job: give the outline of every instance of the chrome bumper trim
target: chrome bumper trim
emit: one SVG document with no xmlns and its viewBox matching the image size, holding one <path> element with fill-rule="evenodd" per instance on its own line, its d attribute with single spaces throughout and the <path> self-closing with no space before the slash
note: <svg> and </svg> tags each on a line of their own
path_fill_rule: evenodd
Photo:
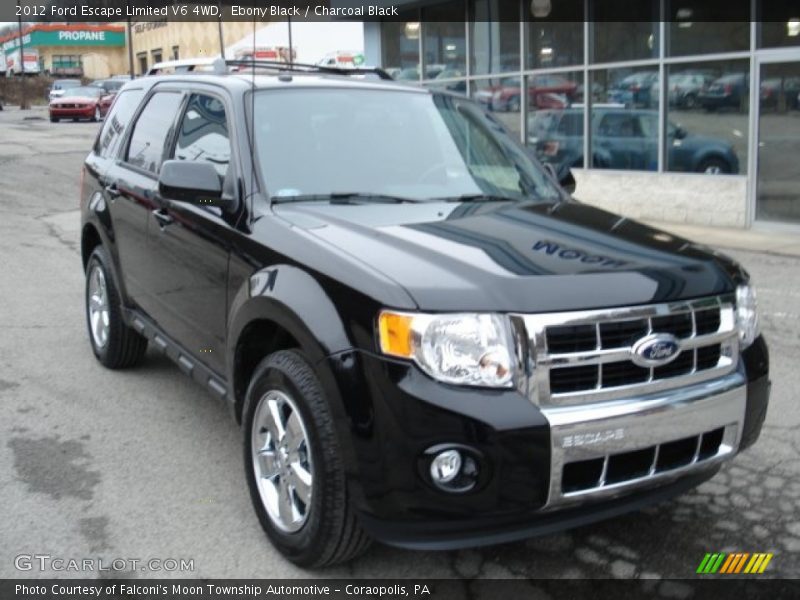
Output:
<svg viewBox="0 0 800 600">
<path fill-rule="evenodd" d="M 732 457 L 738 449 L 744 420 L 746 400 L 746 380 L 738 371 L 721 378 L 677 390 L 591 405 L 556 407 L 542 409 L 551 426 L 551 470 L 547 509 L 587 500 L 606 499 L 702 470 Z M 700 434 L 724 427 L 723 439 L 716 454 L 703 460 L 698 460 L 699 446 L 692 463 L 662 472 L 655 472 L 654 466 L 647 475 L 606 485 L 603 478 L 598 486 L 574 492 L 562 492 L 562 477 L 565 464 L 593 459 L 604 459 L 603 474 L 607 466 L 609 456 L 653 447 Z"/>
</svg>

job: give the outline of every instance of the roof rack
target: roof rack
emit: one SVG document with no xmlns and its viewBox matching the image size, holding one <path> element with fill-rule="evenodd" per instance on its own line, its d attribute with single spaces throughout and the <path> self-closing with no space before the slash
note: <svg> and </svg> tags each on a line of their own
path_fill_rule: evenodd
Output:
<svg viewBox="0 0 800 600">
<path fill-rule="evenodd" d="M 219 62 L 220 71 L 226 71 L 228 66 L 232 66 L 275 69 L 279 71 L 283 71 L 307 73 L 323 73 L 348 76 L 351 75 L 372 75 L 382 80 L 394 80 L 385 70 L 375 67 L 364 68 L 356 67 L 351 68 L 309 64 L 303 63 L 289 63 L 285 62 L 264 60 L 232 59 L 224 60 L 224 66 L 221 60 Z"/>
</svg>

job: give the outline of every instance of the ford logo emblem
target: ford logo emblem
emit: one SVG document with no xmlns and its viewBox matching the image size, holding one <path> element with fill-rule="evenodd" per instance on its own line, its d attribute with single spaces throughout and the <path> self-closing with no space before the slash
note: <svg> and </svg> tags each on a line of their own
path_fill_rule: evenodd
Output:
<svg viewBox="0 0 800 600">
<path fill-rule="evenodd" d="M 636 365 L 648 368 L 661 366 L 667 364 L 676 358 L 680 352 L 680 345 L 676 337 L 670 334 L 658 333 L 654 333 L 640 339 L 632 346 L 632 360 Z"/>
</svg>

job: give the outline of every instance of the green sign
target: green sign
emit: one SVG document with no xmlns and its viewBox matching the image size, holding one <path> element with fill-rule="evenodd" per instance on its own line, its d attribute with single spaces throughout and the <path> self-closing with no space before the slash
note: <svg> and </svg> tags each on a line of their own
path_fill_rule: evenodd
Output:
<svg viewBox="0 0 800 600">
<path fill-rule="evenodd" d="M 125 35 L 124 31 L 90 30 L 71 30 L 66 28 L 61 30 L 49 31 L 33 31 L 25 35 L 25 46 L 88 46 L 125 47 Z M 7 51 L 19 47 L 18 39 L 14 38 L 3 44 L 3 49 Z"/>
</svg>

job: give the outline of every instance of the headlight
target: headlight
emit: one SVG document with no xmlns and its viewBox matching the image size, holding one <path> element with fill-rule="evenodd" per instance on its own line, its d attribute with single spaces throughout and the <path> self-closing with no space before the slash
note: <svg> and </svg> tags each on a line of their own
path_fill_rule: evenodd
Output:
<svg viewBox="0 0 800 600">
<path fill-rule="evenodd" d="M 754 288 L 749 285 L 739 285 L 736 291 L 736 322 L 742 347 L 745 348 L 752 344 L 758 335 L 759 331 L 756 294 Z"/>
<path fill-rule="evenodd" d="M 381 351 L 388 355 L 414 360 L 420 368 L 433 378 L 450 384 L 504 388 L 512 387 L 514 371 L 514 347 L 510 323 L 506 317 L 494 314 L 459 313 L 437 315 L 383 311 L 379 314 L 379 334 Z"/>
</svg>

